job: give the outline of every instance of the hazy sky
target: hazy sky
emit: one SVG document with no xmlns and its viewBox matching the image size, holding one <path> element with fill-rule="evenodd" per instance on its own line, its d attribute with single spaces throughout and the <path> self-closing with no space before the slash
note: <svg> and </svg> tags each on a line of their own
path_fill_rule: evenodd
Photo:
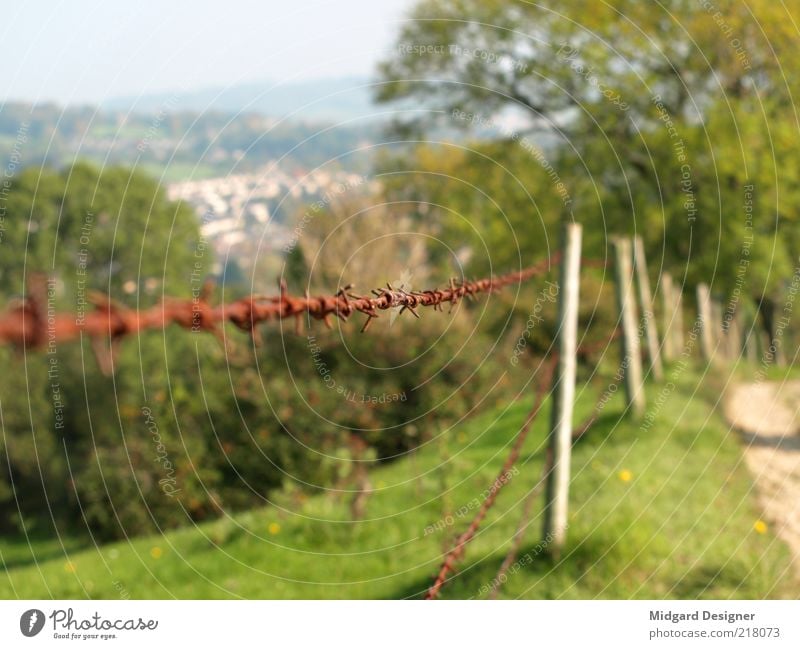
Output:
<svg viewBox="0 0 800 649">
<path fill-rule="evenodd" d="M 169 90 L 186 90 L 260 80 L 302 80 L 371 74 L 376 61 L 390 49 L 400 21 L 414 4 L 413 0 L 189 0 L 19 0 L 6 6 L 0 30 L 1 65 L 0 70 L 0 99 L 56 100 L 62 103 L 96 102 L 106 98 Z"/>
</svg>

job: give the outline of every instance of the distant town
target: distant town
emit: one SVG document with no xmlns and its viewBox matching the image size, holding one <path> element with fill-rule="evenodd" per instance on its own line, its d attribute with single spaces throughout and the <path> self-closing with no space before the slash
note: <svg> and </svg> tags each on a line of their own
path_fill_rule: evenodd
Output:
<svg viewBox="0 0 800 649">
<path fill-rule="evenodd" d="M 281 255 L 297 243 L 298 234 L 295 221 L 303 223 L 342 193 L 350 190 L 369 191 L 369 184 L 361 174 L 344 171 L 329 171 L 319 170 L 308 173 L 295 169 L 290 172 L 281 170 L 276 163 L 271 163 L 252 173 L 245 173 L 205 179 L 177 182 L 167 186 L 169 200 L 184 201 L 194 208 L 201 222 L 201 233 L 216 253 L 217 265 L 214 269 L 215 274 L 222 273 L 224 260 L 234 259 L 241 269 L 250 267 L 259 256 L 267 254 Z"/>
</svg>

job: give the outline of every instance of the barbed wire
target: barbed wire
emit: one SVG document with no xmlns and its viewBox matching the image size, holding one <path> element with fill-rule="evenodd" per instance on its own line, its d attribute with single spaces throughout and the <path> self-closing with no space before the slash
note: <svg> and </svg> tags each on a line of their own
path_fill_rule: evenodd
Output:
<svg viewBox="0 0 800 649">
<path fill-rule="evenodd" d="M 464 533 L 459 536 L 450 551 L 446 554 L 435 580 L 428 590 L 425 599 L 435 599 L 448 578 L 449 574 L 454 571 L 456 564 L 463 556 L 467 545 L 475 536 L 482 522 L 495 502 L 500 491 L 507 482 L 506 476 L 517 460 L 533 423 L 540 411 L 550 387 L 558 358 L 558 354 L 552 354 L 546 361 L 543 375 L 537 386 L 533 405 L 519 431 L 510 451 L 479 510 Z"/>
<path fill-rule="evenodd" d="M 512 539 L 511 545 L 493 581 L 487 599 L 496 599 L 499 593 L 500 588 L 509 570 L 516 561 L 524 536 L 525 532 L 531 523 L 531 516 L 534 502 L 541 492 L 547 478 L 548 473 L 552 470 L 553 456 L 552 450 L 548 447 L 545 460 L 539 480 L 529 492 L 524 499 L 521 517 Z"/>
<path fill-rule="evenodd" d="M 35 349 L 88 336 L 94 346 L 98 339 L 108 339 L 113 344 L 123 338 L 150 330 L 161 330 L 173 325 L 195 332 L 209 332 L 222 340 L 221 324 L 228 323 L 252 335 L 256 344 L 262 343 L 256 326 L 267 321 L 295 318 L 298 331 L 302 328 L 302 316 L 310 316 L 332 327 L 331 316 L 335 316 L 346 322 L 355 312 L 367 315 L 361 331 L 366 332 L 379 311 L 399 308 L 419 318 L 418 307 L 429 307 L 442 312 L 444 303 L 450 303 L 452 309 L 464 298 L 473 299 L 476 294 L 490 293 L 544 274 L 560 263 L 560 252 L 523 270 L 477 280 L 451 280 L 446 288 L 411 292 L 387 283 L 386 288 L 373 289 L 371 296 L 354 294 L 350 284 L 330 296 L 290 295 L 285 281 L 280 282 L 278 296 L 251 295 L 226 304 L 210 305 L 213 283 L 207 281 L 200 292 L 190 300 L 167 296 L 156 306 L 141 310 L 131 309 L 98 292 L 89 293 L 88 301 L 96 310 L 83 314 L 56 312 L 47 299 L 46 278 L 40 274 L 31 278 L 27 296 L 8 307 L 5 313 L 0 313 L 0 344 L 29 349 Z M 435 599 L 463 556 L 467 545 L 473 540 L 517 461 L 529 432 L 543 405 L 555 371 L 559 355 L 552 353 L 544 361 L 544 371 L 535 391 L 534 402 L 514 441 L 509 453 L 475 517 L 446 554 L 434 581 L 426 593 L 426 599 Z M 548 449 L 540 480 L 526 496 L 521 519 L 514 535 L 510 549 L 500 568 L 490 597 L 496 597 L 500 582 L 515 560 L 530 519 L 533 497 L 538 494 L 553 463 L 552 451 Z M 578 354 L 591 354 L 605 347 L 621 334 L 617 327 L 608 339 L 586 343 L 578 348 Z M 600 408 L 598 403 L 588 417 L 571 433 L 574 443 L 595 424 Z M 606 268 L 609 263 L 605 260 L 583 259 L 582 266 Z M 108 351 L 103 359 L 99 347 L 94 348 L 103 371 L 110 367 Z"/>
<path fill-rule="evenodd" d="M 516 561 L 525 533 L 531 522 L 532 507 L 535 499 L 541 492 L 549 474 L 553 470 L 554 458 L 552 447 L 548 445 L 545 455 L 545 459 L 540 476 L 537 482 L 525 497 L 521 517 L 515 532 L 512 538 L 512 542 L 507 554 L 492 582 L 492 586 L 488 595 L 488 599 L 496 599 L 507 574 Z M 590 414 L 576 427 L 572 430 L 571 437 L 573 446 L 595 425 L 600 409 L 600 405 L 602 398 L 602 393 Z"/>
<path fill-rule="evenodd" d="M 484 518 L 495 502 L 498 493 L 506 482 L 503 478 L 517 461 L 523 445 L 533 423 L 540 411 L 551 384 L 558 358 L 558 353 L 553 353 L 547 358 L 544 375 L 537 386 L 534 403 L 521 428 L 510 452 L 488 492 L 486 499 L 465 532 L 458 537 L 451 550 L 447 553 L 435 580 L 427 592 L 426 599 L 435 599 L 446 582 L 449 574 L 454 571 L 456 563 L 463 557 L 467 545 L 475 536 Z M 512 540 L 512 546 L 498 572 L 495 585 L 515 561 L 530 514 L 533 498 L 540 492 L 548 473 L 552 470 L 553 462 L 552 448 L 548 447 L 540 479 L 527 496 L 523 508 L 523 515 Z M 586 354 L 595 352 L 606 347 L 621 335 L 621 330 L 617 326 L 606 339 L 585 343 L 578 347 L 578 352 Z M 572 432 L 573 444 L 586 434 L 596 421 L 600 409 L 598 400 L 591 412 Z M 496 597 L 498 589 L 496 585 L 490 593 L 490 597 Z"/>
<path fill-rule="evenodd" d="M 541 491 L 549 473 L 553 470 L 554 457 L 552 447 L 548 445 L 540 477 L 536 484 L 526 496 L 521 516 L 510 547 L 492 583 L 488 598 L 496 599 L 507 574 L 516 561 L 525 532 L 530 524 L 533 502 Z M 573 445 L 586 435 L 596 422 L 601 411 L 605 394 L 601 392 L 592 409 L 582 422 L 572 430 L 571 437 Z M 585 344 L 578 347 L 579 353 L 591 353 L 604 348 L 621 336 L 621 327 L 616 327 L 606 339 Z M 611 383 L 616 385 L 620 379 L 616 379 Z"/>
<path fill-rule="evenodd" d="M 256 326 L 266 321 L 296 318 L 298 330 L 302 327 L 302 316 L 306 314 L 331 326 L 331 315 L 346 321 L 356 312 L 368 316 L 361 330 L 366 331 L 373 320 L 379 317 L 378 311 L 399 307 L 419 318 L 418 307 L 430 307 L 441 312 L 443 304 L 450 303 L 452 308 L 461 300 L 482 293 L 490 293 L 512 284 L 517 284 L 546 273 L 560 260 L 556 254 L 528 268 L 499 276 L 457 283 L 453 278 L 447 288 L 419 291 L 408 291 L 391 285 L 371 291 L 371 296 L 354 294 L 352 284 L 331 295 L 315 296 L 297 296 L 289 294 L 285 281 L 280 283 L 280 294 L 276 296 L 251 295 L 227 304 L 213 306 L 208 302 L 214 284 L 207 282 L 197 296 L 190 299 L 165 297 L 159 305 L 143 310 L 130 309 L 99 293 L 92 293 L 88 297 L 95 310 L 82 315 L 53 312 L 47 303 L 44 277 L 34 278 L 29 285 L 29 294 L 0 315 L 0 343 L 26 348 L 37 348 L 78 338 L 82 335 L 115 340 L 144 331 L 163 329 L 173 324 L 188 330 L 209 332 L 221 338 L 220 325 L 226 321 L 253 335 L 256 343 L 261 343 Z"/>
</svg>

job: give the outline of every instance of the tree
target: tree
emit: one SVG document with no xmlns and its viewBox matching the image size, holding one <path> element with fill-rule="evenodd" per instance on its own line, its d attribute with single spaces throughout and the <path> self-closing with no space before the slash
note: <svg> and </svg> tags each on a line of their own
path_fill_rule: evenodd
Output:
<svg viewBox="0 0 800 649">
<path fill-rule="evenodd" d="M 8 185 L 2 247 L 14 253 L 0 255 L 0 293 L 21 294 L 30 273 L 55 274 L 63 284 L 62 303 L 72 308 L 92 290 L 103 292 L 111 298 L 130 303 L 135 296 L 140 303 L 153 303 L 164 293 L 181 296 L 191 295 L 191 279 L 198 263 L 202 275 L 209 266 L 210 255 L 200 238 L 197 219 L 189 205 L 167 202 L 163 189 L 154 181 L 141 173 L 120 167 L 111 167 L 101 170 L 83 162 L 60 172 L 45 168 L 24 170 Z"/>
<path fill-rule="evenodd" d="M 207 419 L 196 397 L 181 399 L 194 386 L 189 358 L 205 356 L 183 332 L 146 333 L 138 346 L 127 340 L 116 358 L 117 373 L 113 379 L 102 375 L 92 359 L 88 344 L 57 345 L 41 351 L 0 350 L 6 365 L 21 369 L 0 376 L 0 412 L 4 435 L 0 447 L 0 493 L 1 523 L 40 532 L 53 523 L 85 520 L 99 536 L 119 536 L 153 529 L 153 522 L 173 525 L 185 518 L 184 510 L 197 517 L 212 509 L 205 489 L 216 486 L 215 469 L 209 458 L 209 435 L 192 435 L 185 443 L 178 436 L 172 410 L 186 405 L 186 419 L 200 429 Z M 5 186 L 2 240 L 0 244 L 0 292 L 8 298 L 25 293 L 33 274 L 45 273 L 53 278 L 46 308 L 79 313 L 88 309 L 92 290 L 131 306 L 152 304 L 165 294 L 190 297 L 193 272 L 202 276 L 212 261 L 200 238 L 198 219 L 189 207 L 169 202 L 157 183 L 142 174 L 115 167 L 102 170 L 81 163 L 62 171 L 27 168 Z M 159 423 L 158 437 L 170 451 L 171 467 L 180 479 L 179 493 L 187 500 L 183 509 L 166 496 L 158 481 L 165 478 L 164 463 L 153 463 L 158 445 L 142 414 L 145 405 Z M 173 404 L 146 398 L 164 394 L 168 385 L 176 396 Z M 160 336 L 164 345 L 154 344 Z"/>
<path fill-rule="evenodd" d="M 582 0 L 532 3 L 502 0 L 425 0 L 419 3 L 398 37 L 396 53 L 380 66 L 379 101 L 418 102 L 413 118 L 396 126 L 400 133 L 438 137 L 456 127 L 484 137 L 491 123 L 512 123 L 543 149 L 573 198 L 570 211 L 561 211 L 561 218 L 576 218 L 587 224 L 587 252 L 603 256 L 606 242 L 595 233 L 643 232 L 653 267 L 666 266 L 691 289 L 698 280 L 711 281 L 713 290 L 730 299 L 739 291 L 763 305 L 779 301 L 798 251 L 795 207 L 800 178 L 790 142 L 796 141 L 798 122 L 792 97 L 798 88 L 798 70 L 785 59 L 797 45 L 794 27 L 800 15 L 799 3 L 669 0 L 655 4 L 623 0 L 603 4 Z M 497 150 L 495 160 L 515 173 L 521 168 L 518 154 Z M 744 215 L 744 201 L 751 200 L 755 218 L 751 226 Z M 512 150 L 520 135 L 498 137 Z M 743 282 L 736 272 L 745 259 L 747 268 Z M 460 168 L 466 175 L 474 157 Z M 529 236 L 540 237 L 534 227 Z"/>
</svg>

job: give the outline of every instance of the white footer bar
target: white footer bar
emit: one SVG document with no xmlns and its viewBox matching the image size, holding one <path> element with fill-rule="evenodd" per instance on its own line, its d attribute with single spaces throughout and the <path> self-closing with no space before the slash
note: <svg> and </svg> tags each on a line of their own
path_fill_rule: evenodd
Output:
<svg viewBox="0 0 800 649">
<path fill-rule="evenodd" d="M 514 647 L 579 646 L 595 648 L 696 646 L 737 647 L 800 647 L 800 603 L 789 601 L 704 601 L 700 602 L 598 601 L 425 602 L 421 601 L 153 601 L 0 601 L 0 647 L 87 646 L 132 647 L 304 647 L 389 649 L 429 647 L 501 647 L 512 642 Z"/>
</svg>

